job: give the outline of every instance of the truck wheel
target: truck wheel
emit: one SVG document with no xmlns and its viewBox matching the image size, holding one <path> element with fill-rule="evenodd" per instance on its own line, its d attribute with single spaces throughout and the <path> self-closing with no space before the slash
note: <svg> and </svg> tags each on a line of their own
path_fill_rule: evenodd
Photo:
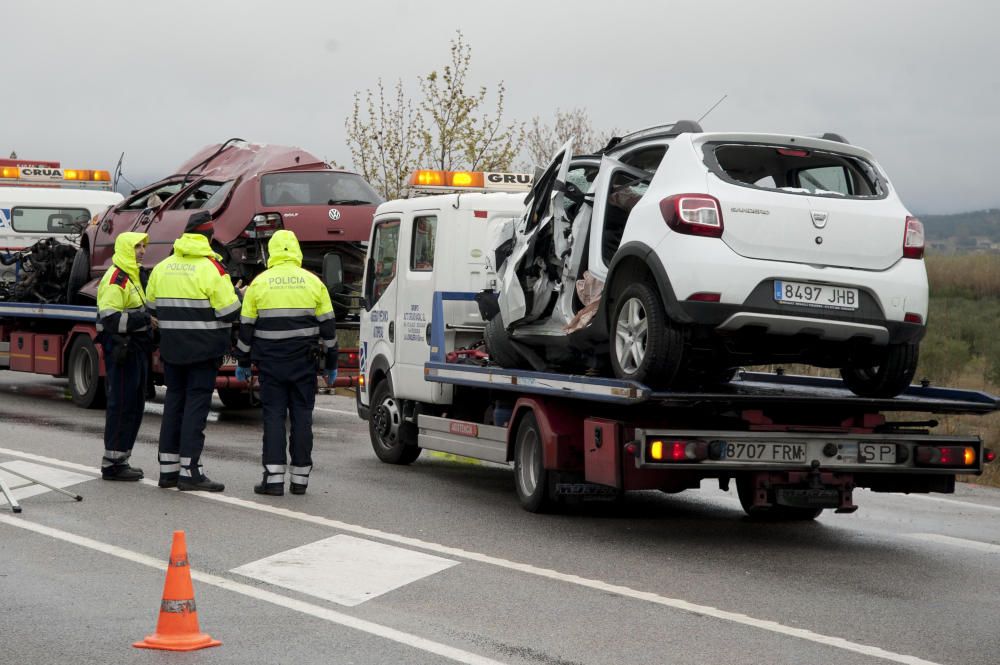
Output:
<svg viewBox="0 0 1000 665">
<path fill-rule="evenodd" d="M 513 345 L 499 313 L 486 323 L 484 331 L 484 341 L 491 360 L 504 368 L 515 369 L 526 367 L 525 360 Z"/>
<path fill-rule="evenodd" d="M 516 434 L 514 450 L 514 472 L 515 486 L 520 503 L 525 510 L 535 513 L 549 512 L 555 506 L 556 502 L 550 493 L 550 472 L 543 467 L 543 447 L 541 433 L 534 414 L 528 413 L 520 421 Z"/>
<path fill-rule="evenodd" d="M 79 301 L 78 292 L 90 279 L 90 263 L 88 250 L 84 247 L 80 247 L 74 256 L 67 284 L 66 304 L 75 304 Z"/>
<path fill-rule="evenodd" d="M 68 376 L 69 386 L 73 402 L 78 406 L 89 409 L 95 409 L 104 407 L 106 400 L 104 378 L 100 376 L 100 358 L 92 340 L 86 335 L 78 335 L 70 348 L 68 359 Z"/>
<path fill-rule="evenodd" d="M 919 357 L 919 346 L 915 344 L 897 344 L 886 347 L 878 364 L 864 367 L 850 366 L 841 369 L 841 375 L 845 383 L 852 392 L 859 396 L 889 398 L 894 397 L 904 391 L 910 384 L 916 371 Z"/>
<path fill-rule="evenodd" d="M 226 408 L 237 409 L 246 409 L 252 406 L 250 393 L 246 390 L 233 388 L 218 388 L 217 392 L 220 400 Z"/>
<path fill-rule="evenodd" d="M 403 465 L 412 463 L 419 457 L 421 450 L 408 435 L 410 429 L 404 421 L 400 403 L 393 395 L 390 380 L 387 378 L 377 385 L 373 393 L 369 418 L 369 427 L 370 437 L 375 454 L 383 462 Z"/>
<path fill-rule="evenodd" d="M 775 505 L 753 508 L 755 489 L 751 478 L 738 478 L 736 482 L 737 492 L 742 508 L 750 518 L 762 521 L 808 521 L 816 519 L 822 512 L 823 508 L 803 508 Z"/>
<path fill-rule="evenodd" d="M 630 285 L 620 294 L 612 321 L 611 329 L 610 360 L 616 377 L 633 380 L 658 388 L 668 388 L 672 386 L 682 364 L 685 339 L 684 332 L 670 321 L 657 291 L 648 284 L 640 282 Z"/>
</svg>

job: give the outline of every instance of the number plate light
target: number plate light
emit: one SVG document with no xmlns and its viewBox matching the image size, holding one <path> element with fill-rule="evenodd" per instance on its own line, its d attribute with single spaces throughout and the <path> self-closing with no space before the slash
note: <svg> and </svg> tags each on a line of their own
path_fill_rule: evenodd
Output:
<svg viewBox="0 0 1000 665">
<path fill-rule="evenodd" d="M 656 438 L 647 439 L 648 458 L 653 461 L 662 462 L 678 462 L 701 461 L 708 457 L 709 446 L 708 442 L 697 440 L 667 440 Z"/>
</svg>

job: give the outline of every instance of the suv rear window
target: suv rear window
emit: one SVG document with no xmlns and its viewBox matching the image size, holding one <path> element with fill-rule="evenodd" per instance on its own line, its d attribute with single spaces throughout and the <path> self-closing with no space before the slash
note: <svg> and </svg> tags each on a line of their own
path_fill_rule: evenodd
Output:
<svg viewBox="0 0 1000 665">
<path fill-rule="evenodd" d="M 366 181 L 356 174 L 340 173 L 332 172 L 289 172 L 264 175 L 261 180 L 261 203 L 266 206 L 297 205 L 377 205 L 383 201 Z"/>
<path fill-rule="evenodd" d="M 844 198 L 883 198 L 886 194 L 885 187 L 874 167 L 866 161 L 852 156 L 792 146 L 737 144 L 707 144 L 705 148 L 707 162 L 712 171 L 724 179 L 736 184 L 762 189 L 814 196 L 826 196 Z"/>
</svg>

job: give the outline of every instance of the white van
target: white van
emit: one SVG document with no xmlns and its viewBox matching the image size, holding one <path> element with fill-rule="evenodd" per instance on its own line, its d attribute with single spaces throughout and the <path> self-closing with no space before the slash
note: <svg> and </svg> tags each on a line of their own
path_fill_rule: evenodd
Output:
<svg viewBox="0 0 1000 665">
<path fill-rule="evenodd" d="M 53 237 L 69 241 L 87 224 L 94 223 L 109 207 L 119 204 L 124 197 L 116 192 L 81 189 L 71 189 L 48 187 L 14 186 L 0 186 L 0 255 L 6 255 L 29 248 L 41 239 Z M 0 280 L 13 281 L 15 275 L 16 265 L 0 265 Z"/>
</svg>

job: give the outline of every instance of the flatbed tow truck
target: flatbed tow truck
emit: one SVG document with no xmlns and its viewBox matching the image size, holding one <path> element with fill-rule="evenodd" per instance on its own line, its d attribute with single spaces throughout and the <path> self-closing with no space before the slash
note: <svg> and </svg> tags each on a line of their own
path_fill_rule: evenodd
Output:
<svg viewBox="0 0 1000 665">
<path fill-rule="evenodd" d="M 978 475 L 995 456 L 978 435 L 935 435 L 938 414 L 984 415 L 1000 409 L 997 398 L 982 392 L 914 385 L 895 398 L 858 398 L 838 379 L 741 372 L 736 379 L 712 392 L 658 392 L 634 381 L 542 371 L 503 369 L 490 364 L 482 344 L 484 325 L 472 301 L 496 277 L 483 257 L 487 233 L 470 230 L 516 211 L 522 196 L 466 193 L 386 202 L 376 212 L 365 280 L 366 315 L 362 316 L 358 414 L 368 421 L 373 450 L 384 463 L 407 464 L 415 461 L 424 448 L 513 466 L 516 494 L 526 511 L 542 512 L 585 499 L 613 499 L 630 490 L 659 490 L 670 494 L 700 487 L 704 479 L 715 479 L 724 491 L 734 482 L 742 507 L 749 515 L 768 519 L 810 520 L 826 509 L 854 513 L 853 489 L 904 493 L 953 492 L 957 475 Z M 449 238 L 432 253 L 426 251 L 429 229 L 432 237 Z"/>
</svg>

